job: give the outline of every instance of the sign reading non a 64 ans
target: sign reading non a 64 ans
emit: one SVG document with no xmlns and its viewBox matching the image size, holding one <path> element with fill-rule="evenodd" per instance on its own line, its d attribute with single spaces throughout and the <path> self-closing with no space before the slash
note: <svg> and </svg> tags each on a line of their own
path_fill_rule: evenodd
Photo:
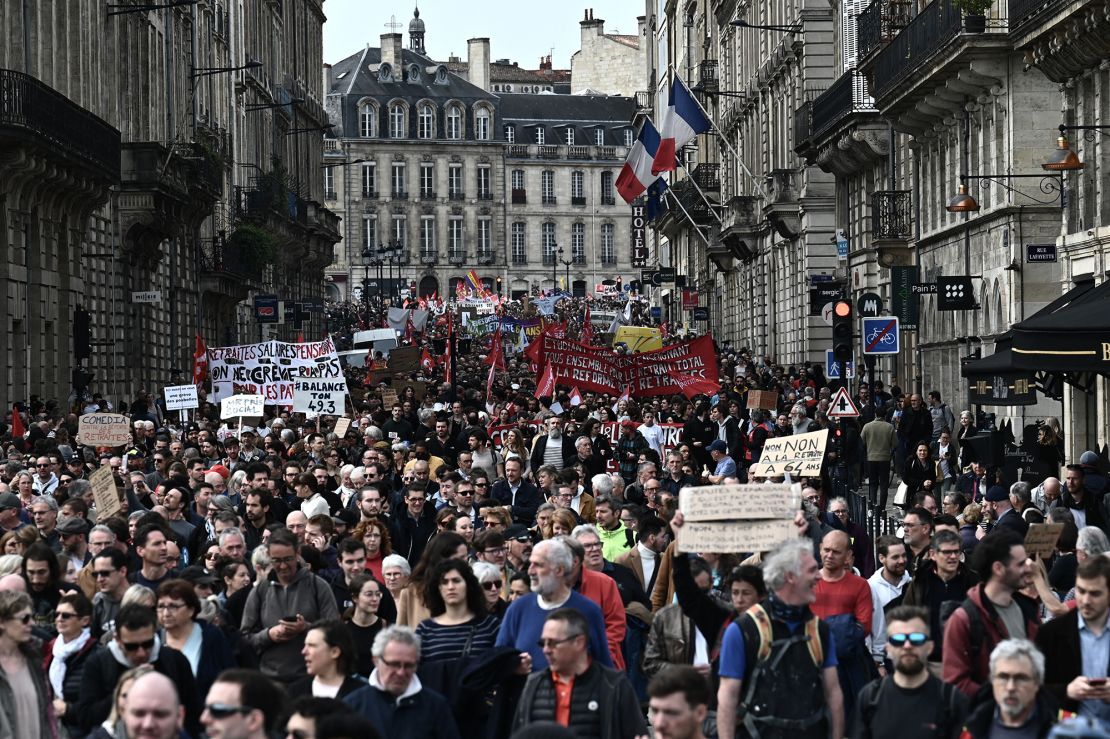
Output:
<svg viewBox="0 0 1110 739">
<path fill-rule="evenodd" d="M 817 431 L 770 439 L 766 442 L 758 463 L 749 467 L 749 475 L 756 477 L 776 477 L 788 474 L 795 477 L 819 475 L 824 458 L 828 432 L 827 428 Z"/>
<path fill-rule="evenodd" d="M 113 413 L 92 413 L 84 415 L 79 418 L 78 434 L 78 441 L 84 445 L 96 447 L 112 447 L 125 445 L 131 443 L 130 423 L 127 417 L 121 414 Z"/>
<path fill-rule="evenodd" d="M 164 392 L 167 410 L 171 410 L 194 409 L 199 407 L 199 403 L 196 385 L 182 385 L 178 386 L 168 386 L 164 388 Z"/>
<path fill-rule="evenodd" d="M 221 402 L 221 419 L 226 419 L 242 417 L 261 417 L 264 413 L 265 398 L 260 394 L 241 394 L 224 398 Z"/>
<path fill-rule="evenodd" d="M 346 384 L 343 379 L 313 378 L 303 378 L 297 377 L 294 381 L 293 411 L 308 414 L 337 416 L 343 414 L 345 409 Z"/>
</svg>

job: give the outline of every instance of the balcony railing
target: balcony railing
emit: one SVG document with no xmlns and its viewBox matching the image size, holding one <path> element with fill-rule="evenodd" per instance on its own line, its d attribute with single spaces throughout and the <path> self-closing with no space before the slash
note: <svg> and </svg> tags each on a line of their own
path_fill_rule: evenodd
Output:
<svg viewBox="0 0 1110 739">
<path fill-rule="evenodd" d="M 959 8 L 953 6 L 953 0 L 934 0 L 915 17 L 878 53 L 873 70 L 873 96 L 881 97 L 911 74 L 922 72 L 928 59 L 959 35 L 962 29 L 962 17 Z"/>
<path fill-rule="evenodd" d="M 650 105 L 650 93 L 647 91 L 635 91 L 635 100 L 637 108 L 642 111 L 648 109 Z"/>
<path fill-rule="evenodd" d="M 699 63 L 698 76 L 698 86 L 701 90 L 710 91 L 717 91 L 719 83 L 718 64 L 717 59 L 706 59 Z"/>
<path fill-rule="evenodd" d="M 572 261 L 573 265 L 584 265 L 586 262 L 586 257 L 584 252 L 575 252 L 572 257 Z"/>
<path fill-rule="evenodd" d="M 606 195 L 600 195 L 600 204 L 610 206 L 615 205 L 615 196 L 611 194 Z"/>
<path fill-rule="evenodd" d="M 420 199 L 423 201 L 433 201 L 437 199 L 437 194 L 435 191 L 425 190 L 420 192 Z"/>
<path fill-rule="evenodd" d="M 334 190 L 326 190 L 324 194 L 325 200 L 337 200 L 337 192 Z"/>
<path fill-rule="evenodd" d="M 589 146 L 568 146 L 567 157 L 568 159 L 577 160 L 587 160 L 591 159 L 591 151 Z"/>
<path fill-rule="evenodd" d="M 493 200 L 493 196 L 492 192 L 486 191 L 480 191 L 477 195 L 477 200 L 482 201 L 488 201 Z"/>
<path fill-rule="evenodd" d="M 465 193 L 460 191 L 454 191 L 449 193 L 449 201 L 461 201 L 465 200 Z"/>
<path fill-rule="evenodd" d="M 543 205 L 553 205 L 557 204 L 557 198 L 553 195 L 543 195 L 541 201 Z"/>
<path fill-rule="evenodd" d="M 866 80 L 863 75 L 854 70 L 849 70 L 842 75 L 823 93 L 812 101 L 811 135 L 816 137 L 833 127 L 845 117 L 853 113 L 874 111 L 875 107 L 867 89 Z"/>
<path fill-rule="evenodd" d="M 420 261 L 422 264 L 431 265 L 436 263 L 438 258 L 438 253 L 434 250 L 421 250 L 420 255 Z"/>
<path fill-rule="evenodd" d="M 264 268 L 263 261 L 259 254 L 250 253 L 235 241 L 222 237 L 200 240 L 199 265 L 201 273 L 219 275 L 237 280 L 246 280 L 261 281 L 262 273 Z"/>
<path fill-rule="evenodd" d="M 527 199 L 526 190 L 515 188 L 511 190 L 511 204 L 527 204 Z"/>
<path fill-rule="evenodd" d="M 696 184 L 700 187 L 703 192 L 720 192 L 720 165 L 717 163 L 708 163 L 704 162 L 697 165 L 693 171 L 693 177 Z"/>
<path fill-rule="evenodd" d="M 616 151 L 616 147 L 610 146 L 601 146 L 596 147 L 595 158 L 599 160 L 618 160 L 619 158 Z"/>
<path fill-rule="evenodd" d="M 448 261 L 452 264 L 457 266 L 463 264 L 466 260 L 466 251 L 463 249 L 453 249 L 448 251 Z"/>
<path fill-rule="evenodd" d="M 607 253 L 603 252 L 601 256 L 601 263 L 604 265 L 617 265 L 617 260 L 615 253 Z"/>
<path fill-rule="evenodd" d="M 798 152 L 807 147 L 812 131 L 812 118 L 813 100 L 805 101 L 795 112 L 794 121 L 794 151 Z"/>
<path fill-rule="evenodd" d="M 571 196 L 571 206 L 586 206 L 586 200 L 585 196 Z"/>
<path fill-rule="evenodd" d="M 859 60 L 863 60 L 893 38 L 909 21 L 911 9 L 911 0 L 874 0 L 857 16 L 857 52 Z"/>
<path fill-rule="evenodd" d="M 368 200 L 378 200 L 378 195 L 377 191 L 371 190 L 364 190 L 362 194 L 362 198 Z"/>
<path fill-rule="evenodd" d="M 392 190 L 391 196 L 393 200 L 408 200 L 408 195 L 406 191 Z"/>
<path fill-rule="evenodd" d="M 14 70 L 0 69 L 0 138 L 6 137 L 3 128 L 19 129 L 39 136 L 53 149 L 59 152 L 75 154 L 103 172 L 112 181 L 119 182 L 121 174 L 121 137 L 119 131 L 93 114 L 33 77 Z"/>
<path fill-rule="evenodd" d="M 530 158 L 529 147 L 528 145 L 512 144 L 507 147 L 507 156 L 511 158 Z"/>
<path fill-rule="evenodd" d="M 477 261 L 481 264 L 492 264 L 494 260 L 494 254 L 492 250 L 484 249 L 479 249 L 476 254 Z"/>
<path fill-rule="evenodd" d="M 553 253 L 544 253 L 542 259 L 543 265 L 548 266 L 552 266 L 556 264 L 556 255 Z"/>
<path fill-rule="evenodd" d="M 1009 0 L 1008 9 L 1009 27 L 1012 32 L 1023 32 L 1036 20 L 1066 4 L 1066 0 Z"/>
<path fill-rule="evenodd" d="M 527 264 L 527 257 L 525 253 L 517 252 L 512 253 L 512 261 L 514 265 Z"/>
<path fill-rule="evenodd" d="M 559 146 L 555 145 L 539 145 L 538 157 L 545 159 L 559 159 Z"/>
<path fill-rule="evenodd" d="M 911 192 L 907 190 L 877 191 L 872 194 L 871 209 L 871 236 L 873 241 L 889 241 L 894 240 L 907 241 L 912 238 L 912 201 Z"/>
</svg>

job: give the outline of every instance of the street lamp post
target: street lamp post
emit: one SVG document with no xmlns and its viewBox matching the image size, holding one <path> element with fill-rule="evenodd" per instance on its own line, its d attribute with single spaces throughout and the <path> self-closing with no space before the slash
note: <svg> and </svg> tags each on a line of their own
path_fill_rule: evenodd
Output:
<svg viewBox="0 0 1110 739">
<path fill-rule="evenodd" d="M 560 259 L 560 262 L 565 266 L 566 270 L 566 288 L 567 292 L 572 292 L 571 288 L 570 275 L 570 268 L 574 261 L 572 256 L 572 260 L 564 260 Z M 562 251 L 560 248 L 560 255 Z"/>
<path fill-rule="evenodd" d="M 560 246 L 555 248 L 553 244 L 552 255 L 552 278 L 553 284 L 552 291 L 553 295 L 557 288 L 557 269 L 563 250 Z"/>
<path fill-rule="evenodd" d="M 369 324 L 370 314 L 369 287 L 369 278 L 370 268 L 374 260 L 373 252 L 368 245 L 362 251 L 361 256 L 365 272 L 363 287 L 363 299 L 366 307 L 367 317 L 367 324 Z"/>
</svg>

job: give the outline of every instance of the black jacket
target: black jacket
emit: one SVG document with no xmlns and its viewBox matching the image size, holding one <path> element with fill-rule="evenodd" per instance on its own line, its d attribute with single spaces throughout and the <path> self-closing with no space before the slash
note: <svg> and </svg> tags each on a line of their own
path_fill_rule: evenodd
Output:
<svg viewBox="0 0 1110 739">
<path fill-rule="evenodd" d="M 601 712 L 600 739 L 624 739 L 648 734 L 645 719 L 632 685 L 623 673 L 592 662 L 586 672 L 576 678 L 574 690 L 578 690 L 580 684 L 593 687 L 596 703 L 605 709 Z M 545 691 L 541 691 L 541 686 L 552 684 L 551 669 L 532 673 L 528 678 L 518 704 L 513 724 L 514 730 L 518 730 L 536 720 L 535 713 Z M 569 724 L 575 726 L 573 708 Z M 549 709 L 553 715 L 554 709 L 553 704 Z M 575 700 L 572 694 L 572 707 Z"/>
<path fill-rule="evenodd" d="M 507 480 L 501 479 L 493 483 L 490 490 L 490 497 L 499 504 L 505 506 L 512 505 L 512 516 L 514 522 L 530 526 L 534 523 L 537 510 L 544 501 L 544 497 L 537 486 L 532 482 L 522 479 L 514 503 L 510 486 Z"/>
<path fill-rule="evenodd" d="M 414 519 L 407 510 L 402 509 L 391 520 L 390 534 L 394 553 L 399 554 L 410 562 L 418 562 L 428 541 L 436 533 L 435 508 L 431 503 L 425 503 L 420 519 Z"/>
<path fill-rule="evenodd" d="M 1077 609 L 1071 609 L 1067 614 L 1047 622 L 1038 631 L 1035 642 L 1045 656 L 1045 666 L 1044 687 L 1067 711 L 1079 711 L 1078 702 L 1067 697 L 1067 685 L 1076 677 L 1083 673 Z"/>
<path fill-rule="evenodd" d="M 83 724 L 79 718 L 78 707 L 83 674 L 85 666 L 90 658 L 104 649 L 96 638 L 90 637 L 84 646 L 77 652 L 69 656 L 66 660 L 66 671 L 63 681 L 63 691 L 60 697 L 67 705 L 66 714 L 59 718 L 67 728 L 71 728 L 70 734 L 76 736 L 83 732 L 75 731 Z M 53 661 L 54 639 L 43 648 L 44 662 L 43 667 L 45 674 L 49 676 L 49 669 Z"/>
<path fill-rule="evenodd" d="M 997 708 L 992 694 L 987 699 L 976 706 L 965 723 L 965 732 L 962 736 L 966 736 L 972 739 L 989 739 Z M 1054 725 L 1060 718 L 1060 708 L 1054 697 L 1043 687 L 1037 692 L 1035 714 L 1033 718 L 1037 726 L 1036 736 L 1040 739 L 1046 737 Z"/>
<path fill-rule="evenodd" d="M 534 476 L 542 465 L 543 466 L 548 435 L 544 434 L 538 437 L 532 447 L 530 458 L 530 468 Z M 574 440 L 569 434 L 562 434 L 561 440 L 562 463 L 557 466 L 559 470 L 572 463 L 577 454 L 574 444 Z"/>
</svg>

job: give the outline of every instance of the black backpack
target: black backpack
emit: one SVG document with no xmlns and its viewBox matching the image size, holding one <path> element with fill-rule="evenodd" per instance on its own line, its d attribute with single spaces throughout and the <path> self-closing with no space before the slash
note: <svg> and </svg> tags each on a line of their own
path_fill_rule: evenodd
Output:
<svg viewBox="0 0 1110 739">
<path fill-rule="evenodd" d="M 967 615 L 969 632 L 967 649 L 968 661 L 970 665 L 977 665 L 985 634 L 985 631 L 977 605 L 966 597 L 961 601 L 948 601 L 942 602 L 939 612 L 942 634 L 945 629 L 949 618 L 958 610 L 963 610 Z"/>
</svg>

